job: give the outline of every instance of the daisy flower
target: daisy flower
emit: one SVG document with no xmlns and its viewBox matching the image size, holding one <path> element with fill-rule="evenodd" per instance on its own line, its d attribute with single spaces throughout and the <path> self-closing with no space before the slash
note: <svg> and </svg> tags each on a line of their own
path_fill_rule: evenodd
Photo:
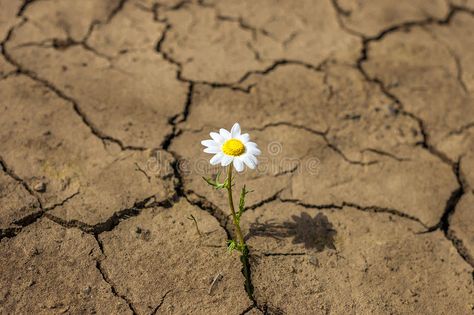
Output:
<svg viewBox="0 0 474 315">
<path fill-rule="evenodd" d="M 220 163 L 222 166 L 226 166 L 232 163 L 237 171 L 240 172 L 244 170 L 244 164 L 253 170 L 258 162 L 256 157 L 262 153 L 258 148 L 256 143 L 250 141 L 249 133 L 241 134 L 241 129 L 239 124 L 235 123 L 230 132 L 225 129 L 221 128 L 219 132 L 211 132 L 210 135 L 212 139 L 202 141 L 201 144 L 205 146 L 204 153 L 216 154 L 209 160 L 212 165 L 216 165 Z"/>
</svg>

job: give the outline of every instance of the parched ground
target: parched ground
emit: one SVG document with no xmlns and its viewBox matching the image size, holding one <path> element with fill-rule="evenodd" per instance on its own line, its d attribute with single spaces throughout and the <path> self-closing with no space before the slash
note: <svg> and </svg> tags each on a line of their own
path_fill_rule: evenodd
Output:
<svg viewBox="0 0 474 315">
<path fill-rule="evenodd" d="M 0 314 L 463 314 L 474 314 L 474 0 L 238 0 L 127 0 L 0 0 Z M 225 241 L 234 234 L 224 194 L 205 185 L 200 177 L 216 175 L 200 143 L 212 131 L 238 121 L 262 150 L 259 169 L 238 176 L 236 190 L 245 182 L 252 190 L 241 222 L 250 248 L 250 276 L 245 279 L 238 253 L 227 254 Z M 254 287 L 249 297 L 245 285 Z M 199 235 L 190 216 L 196 219 Z"/>
</svg>

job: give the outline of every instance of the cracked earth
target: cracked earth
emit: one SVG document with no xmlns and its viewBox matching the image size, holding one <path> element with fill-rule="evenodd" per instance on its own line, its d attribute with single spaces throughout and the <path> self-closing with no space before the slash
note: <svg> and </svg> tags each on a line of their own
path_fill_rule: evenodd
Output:
<svg viewBox="0 0 474 315">
<path fill-rule="evenodd" d="M 368 0 L 364 1 L 332 0 L 303 1 L 157 0 L 0 0 L 0 266 L 0 314 L 474 314 L 474 0 Z M 214 176 L 218 169 L 211 167 L 200 143 L 212 129 L 229 128 L 237 120 L 263 150 L 259 170 L 238 175 L 237 191 L 244 182 L 252 189 L 241 223 L 250 249 L 250 275 L 245 276 L 237 253 L 227 254 L 225 244 L 234 234 L 224 194 L 203 184 L 201 176 Z M 195 217 L 200 236 L 189 217 Z"/>
</svg>

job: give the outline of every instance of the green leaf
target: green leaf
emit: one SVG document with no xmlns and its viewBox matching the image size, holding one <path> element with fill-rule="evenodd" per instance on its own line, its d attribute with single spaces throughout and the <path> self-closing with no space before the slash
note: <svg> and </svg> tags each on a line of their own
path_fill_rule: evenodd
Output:
<svg viewBox="0 0 474 315">
<path fill-rule="evenodd" d="M 233 251 L 235 248 L 236 250 L 237 244 L 234 240 L 228 240 L 227 243 L 228 243 L 228 247 L 227 249 L 229 253 Z"/>
<path fill-rule="evenodd" d="M 246 189 L 246 186 L 244 185 L 241 191 L 239 202 L 239 210 L 237 214 L 237 219 L 240 220 L 241 215 L 244 213 L 245 209 L 245 198 L 248 193 L 253 192 L 251 191 Z"/>
<path fill-rule="evenodd" d="M 204 177 L 202 177 L 204 181 L 206 181 L 209 185 L 213 186 L 217 185 L 215 184 L 217 183 L 210 178 L 207 178 L 203 176 Z"/>
<path fill-rule="evenodd" d="M 204 181 L 206 181 L 209 185 L 214 187 L 215 189 L 219 189 L 226 188 L 227 182 L 226 180 L 224 183 L 220 183 L 219 180 L 220 172 L 219 170 L 217 174 L 215 180 L 211 178 L 202 177 Z"/>
</svg>

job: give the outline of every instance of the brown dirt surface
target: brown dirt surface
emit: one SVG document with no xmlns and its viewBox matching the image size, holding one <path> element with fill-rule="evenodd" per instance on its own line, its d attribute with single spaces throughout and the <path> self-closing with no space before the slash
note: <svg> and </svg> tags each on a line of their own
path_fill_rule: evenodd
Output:
<svg viewBox="0 0 474 315">
<path fill-rule="evenodd" d="M 26 217 L 37 214 L 40 210 L 39 204 L 37 201 L 13 174 L 9 174 L 6 169 L 2 169 L 2 173 L 0 176 L 0 202 L 2 205 L 2 211 L 0 214 L 0 226 L 3 231 L 17 227 L 21 220 Z"/>
<path fill-rule="evenodd" d="M 183 0 L 0 0 L 0 285 L 0 314 L 474 314 L 474 8 L 472 0 L 356 0 L 279 1 Z M 236 175 L 234 202 L 244 184 L 250 189 L 241 223 L 250 251 L 248 264 L 243 264 L 237 252 L 227 253 L 225 241 L 237 237 L 224 190 L 212 190 L 201 177 L 214 177 L 222 167 L 211 166 L 201 143 L 213 131 L 230 127 L 237 121 L 261 150 L 258 168 Z"/>
<path fill-rule="evenodd" d="M 146 314 L 156 312 L 158 305 L 163 313 L 189 314 L 222 313 L 228 314 L 241 312 L 248 308 L 251 304 L 242 285 L 244 278 L 236 264 L 238 254 L 232 255 L 224 254 L 226 236 L 225 232 L 211 215 L 191 205 L 184 199 L 169 209 L 159 208 L 147 209 L 139 215 L 120 224 L 112 231 L 103 233 L 99 236 L 106 258 L 102 264 L 116 285 L 117 291 L 126 293 L 139 314 Z M 197 220 L 201 237 L 193 226 L 193 222 L 188 219 L 191 215 Z M 215 277 L 221 276 L 214 286 L 211 285 Z"/>
<path fill-rule="evenodd" d="M 270 310 L 289 314 L 304 313 L 308 309 L 323 313 L 327 312 L 339 314 L 350 313 L 376 314 L 405 313 L 443 313 L 466 314 L 471 311 L 472 305 L 468 301 L 472 300 L 473 280 L 469 272 L 470 268 L 440 231 L 429 234 L 415 234 L 423 228 L 417 223 L 387 214 L 369 213 L 349 207 L 337 210 L 329 209 L 324 211 L 281 203 L 270 203 L 245 214 L 244 220 L 249 231 L 248 238 L 256 256 L 252 272 L 254 278 L 256 299 L 266 303 Z"/>
<path fill-rule="evenodd" d="M 66 229 L 45 218 L 25 228 L 16 238 L 2 240 L 0 248 L 1 253 L 0 260 L 2 266 L 1 281 L 1 297 L 2 313 L 9 314 L 32 314 L 89 313 L 130 314 L 128 306 L 124 300 L 114 294 L 113 290 L 105 277 L 96 266 L 101 254 L 99 247 L 93 236 L 76 229 Z"/>
<path fill-rule="evenodd" d="M 449 13 L 449 4 L 447 1 L 437 0 L 432 1 L 416 0 L 384 1 L 375 0 L 361 1 L 339 0 L 332 0 L 335 4 L 340 14 L 340 17 L 347 29 L 361 35 L 368 37 L 375 37 L 387 29 L 408 23 L 415 23 L 420 22 L 429 18 L 434 19 L 441 19 Z"/>
</svg>

